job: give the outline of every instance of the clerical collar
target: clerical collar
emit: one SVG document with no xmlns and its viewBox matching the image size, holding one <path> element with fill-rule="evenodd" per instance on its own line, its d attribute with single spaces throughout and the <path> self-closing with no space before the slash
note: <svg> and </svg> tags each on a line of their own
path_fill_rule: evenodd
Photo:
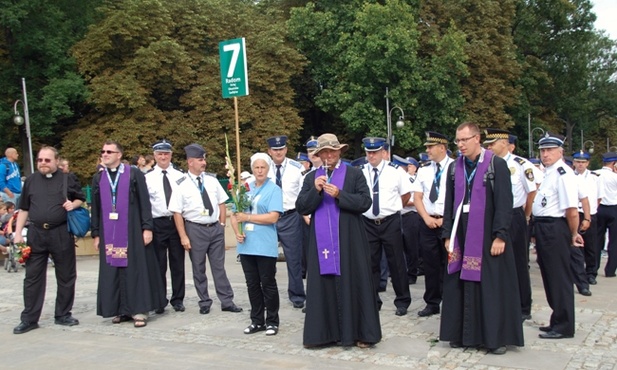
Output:
<svg viewBox="0 0 617 370">
<path fill-rule="evenodd" d="M 52 173 L 48 173 L 44 176 L 47 178 L 52 178 L 53 176 L 53 174 Z"/>
</svg>

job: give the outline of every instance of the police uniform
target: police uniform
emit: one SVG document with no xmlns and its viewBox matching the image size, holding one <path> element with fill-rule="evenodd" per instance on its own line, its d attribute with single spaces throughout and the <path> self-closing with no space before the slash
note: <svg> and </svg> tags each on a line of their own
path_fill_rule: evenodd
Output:
<svg viewBox="0 0 617 370">
<path fill-rule="evenodd" d="M 608 260 L 605 266 L 605 277 L 615 277 L 617 268 L 617 173 L 614 172 L 614 164 L 617 160 L 617 153 L 613 152 L 607 152 L 603 156 L 604 167 L 598 171 L 600 182 L 601 202 L 598 208 L 597 219 L 598 231 L 598 246 L 597 251 L 598 255 L 596 260 L 600 261 L 601 252 L 605 243 L 605 236 L 607 229 L 609 234 L 608 247 Z"/>
<path fill-rule="evenodd" d="M 306 295 L 302 278 L 302 260 L 303 250 L 302 241 L 299 236 L 302 235 L 302 224 L 304 221 L 299 213 L 296 212 L 295 205 L 297 198 L 302 186 L 304 167 L 298 162 L 289 158 L 284 158 L 283 162 L 279 165 L 272 163 L 270 165 L 268 176 L 270 178 L 281 187 L 283 198 L 283 205 L 284 211 L 276 225 L 279 240 L 283 247 L 288 273 L 288 295 L 289 299 L 296 308 L 302 308 L 306 299 Z M 267 139 L 268 144 L 271 149 L 281 149 L 286 147 L 287 137 L 283 136 L 277 136 Z M 277 173 L 280 173 L 280 186 L 277 180 Z"/>
<path fill-rule="evenodd" d="M 380 261 L 382 257 L 382 251 L 385 251 L 392 283 L 396 296 L 394 303 L 397 308 L 397 316 L 405 315 L 411 302 L 411 298 L 406 270 L 400 214 L 403 207 L 401 197 L 411 192 L 411 184 L 406 175 L 394 164 L 382 159 L 376 168 L 369 163 L 363 165 L 361 169 L 371 192 L 373 206 L 363 214 L 371 253 L 373 280 L 377 290 L 380 278 Z M 365 151 L 377 151 L 382 150 L 386 140 L 382 138 L 363 138 Z M 377 293 L 379 305 L 381 308 L 382 302 Z"/>
<path fill-rule="evenodd" d="M 522 316 L 526 319 L 531 319 L 531 314 L 532 296 L 529 269 L 529 230 L 525 211 L 525 207 L 530 193 L 535 193 L 537 189 L 535 181 L 534 165 L 523 158 L 508 152 L 504 158 L 510 172 L 513 197 L 512 219 L 510 224 L 509 233 L 512 244 L 517 275 L 520 296 Z M 505 130 L 489 128 L 485 130 L 485 140 L 483 144 L 491 144 L 500 139 L 507 139 L 511 145 L 516 141 L 515 137 Z"/>
<path fill-rule="evenodd" d="M 545 177 L 537 192 L 533 203 L 534 229 L 538 259 L 548 304 L 553 310 L 548 327 L 544 328 L 547 332 L 539 335 L 543 338 L 555 338 L 572 337 L 574 333 L 575 320 L 574 315 L 574 296 L 570 263 L 570 249 L 572 238 L 566 217 L 566 210 L 570 208 L 578 208 L 578 193 L 575 174 L 562 160 L 558 160 L 553 164 L 545 168 Z M 564 138 L 554 134 L 547 133 L 539 142 L 539 149 L 562 147 Z"/>
<path fill-rule="evenodd" d="M 168 210 L 167 196 L 173 197 L 184 177 L 184 173 L 174 168 L 171 164 L 164 170 L 157 165 L 145 175 L 151 204 L 153 221 L 153 238 L 152 243 L 155 248 L 163 283 L 163 287 L 166 291 L 167 258 L 169 253 L 169 264 L 172 286 L 172 293 L 169 302 L 176 311 L 184 311 L 183 301 L 185 294 L 185 251 L 181 244 L 180 239 L 173 218 L 173 213 Z M 172 144 L 166 140 L 161 140 L 153 145 L 153 152 L 163 152 L 172 153 Z M 165 182 L 169 184 L 169 196 L 165 190 Z M 163 308 L 159 308 L 157 312 L 162 313 Z"/>
<path fill-rule="evenodd" d="M 220 221 L 220 207 L 228 198 L 227 194 L 214 175 L 203 172 L 197 175 L 188 172 L 183 178 L 177 181 L 178 187 L 171 200 L 168 209 L 175 214 L 180 214 L 185 221 L 184 226 L 187 235 L 190 241 L 191 248 L 189 252 L 192 266 L 193 279 L 199 300 L 200 314 L 208 313 L 213 302 L 208 293 L 208 282 L 206 274 L 206 257 L 209 261 L 217 295 L 224 311 L 238 312 L 242 310 L 233 303 L 234 294 L 225 270 L 225 256 L 224 227 Z M 197 144 L 191 144 L 184 148 L 188 158 L 199 158 L 205 156 L 205 150 Z M 200 181 L 212 207 L 212 213 L 204 203 Z"/>
<path fill-rule="evenodd" d="M 421 316 L 429 316 L 440 312 L 440 306 L 442 298 L 443 277 L 447 256 L 442 236 L 443 229 L 439 227 L 432 229 L 428 227 L 420 215 L 419 228 L 419 238 L 420 252 L 422 256 L 425 279 L 425 285 L 424 300 L 427 306 L 417 314 Z M 425 165 L 418 169 L 417 178 L 413 185 L 413 191 L 421 197 L 424 208 L 428 216 L 437 219 L 443 219 L 446 188 L 446 179 L 449 166 L 455 161 L 446 155 L 437 163 L 429 160 Z M 427 138 L 425 146 L 437 145 L 441 144 L 447 146 L 448 141 L 445 135 L 435 132 L 426 132 Z M 435 187 L 436 199 L 431 200 L 431 189 Z"/>
</svg>

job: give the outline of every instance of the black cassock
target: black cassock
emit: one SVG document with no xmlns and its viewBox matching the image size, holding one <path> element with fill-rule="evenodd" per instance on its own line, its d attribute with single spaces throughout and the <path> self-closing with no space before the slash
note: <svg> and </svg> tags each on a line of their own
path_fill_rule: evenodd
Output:
<svg viewBox="0 0 617 370">
<path fill-rule="evenodd" d="M 142 233 L 144 229 L 152 230 L 153 224 L 149 195 L 143 173 L 135 168 L 125 166 L 125 170 L 130 168 L 130 178 L 128 240 L 128 264 L 127 268 L 113 267 L 106 263 L 104 234 L 102 217 L 110 217 L 102 214 L 99 183 L 101 175 L 105 175 L 102 170 L 94 176 L 92 186 L 92 197 L 91 228 L 93 237 L 100 236 L 99 251 L 99 276 L 97 298 L 97 315 L 104 317 L 111 317 L 119 315 L 126 315 L 130 316 L 140 313 L 144 313 L 166 306 L 166 296 L 160 294 L 165 291 L 159 269 L 153 245 L 144 246 Z"/>
<path fill-rule="evenodd" d="M 458 342 L 466 346 L 483 346 L 488 349 L 495 349 L 505 345 L 523 346 L 522 317 L 518 283 L 512 246 L 508 233 L 512 212 L 513 200 L 510 173 L 506 163 L 502 158 L 494 157 L 494 183 L 478 173 L 472 181 L 486 181 L 486 199 L 481 276 L 480 282 L 460 280 L 460 271 L 453 274 L 445 273 L 443 288 L 443 298 L 440 331 L 440 340 Z M 454 177 L 452 172 L 456 162 L 448 170 L 446 201 L 444 211 L 443 238 L 449 238 L 452 230 L 456 210 L 454 208 Z M 483 222 L 467 218 L 468 214 L 462 214 L 457 233 L 462 252 L 468 223 Z M 494 237 L 499 237 L 505 241 L 505 252 L 498 256 L 491 256 L 490 251 Z"/>
<path fill-rule="evenodd" d="M 372 279 L 370 253 L 362 213 L 371 207 L 372 203 L 368 186 L 360 170 L 352 167 L 347 167 L 343 186 L 336 204 L 340 207 L 339 231 L 340 249 L 340 276 L 330 275 L 320 275 L 315 234 L 315 225 L 311 220 L 307 257 L 307 293 L 303 345 L 310 346 L 338 343 L 344 346 L 351 346 L 357 342 L 376 343 L 381 340 L 381 329 L 375 291 Z M 302 189 L 297 199 L 296 208 L 299 213 L 312 216 L 323 199 L 323 194 L 318 193 L 314 184 L 315 170 L 306 175 Z"/>
</svg>

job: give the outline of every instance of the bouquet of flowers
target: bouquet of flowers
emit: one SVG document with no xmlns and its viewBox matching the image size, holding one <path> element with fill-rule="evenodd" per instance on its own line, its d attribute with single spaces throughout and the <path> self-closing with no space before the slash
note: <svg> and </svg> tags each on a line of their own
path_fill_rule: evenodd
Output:
<svg viewBox="0 0 617 370">
<path fill-rule="evenodd" d="M 227 135 L 225 133 L 226 151 L 226 155 L 225 159 L 226 163 L 225 168 L 228 169 L 229 185 L 233 204 L 232 211 L 235 213 L 248 211 L 251 206 L 251 202 L 247 193 L 248 191 L 248 185 L 240 184 L 235 178 L 234 169 L 229 151 L 229 147 Z M 243 235 L 243 226 L 241 222 L 238 225 L 240 235 Z"/>
<path fill-rule="evenodd" d="M 31 247 L 26 245 L 26 243 L 16 243 L 15 246 L 17 247 L 16 252 L 16 258 L 20 264 L 24 264 L 29 257 L 30 257 L 31 251 Z"/>
</svg>

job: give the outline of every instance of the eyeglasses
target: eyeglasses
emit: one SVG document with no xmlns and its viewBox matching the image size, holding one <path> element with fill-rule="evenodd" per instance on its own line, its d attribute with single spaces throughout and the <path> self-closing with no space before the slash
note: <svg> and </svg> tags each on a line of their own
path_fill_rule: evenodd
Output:
<svg viewBox="0 0 617 370">
<path fill-rule="evenodd" d="M 466 144 L 468 141 L 477 136 L 478 135 L 472 135 L 472 136 L 465 138 L 456 139 L 455 138 L 454 143 L 458 145 L 459 144 Z"/>
<path fill-rule="evenodd" d="M 117 151 L 105 150 L 101 150 L 101 152 L 99 153 L 104 154 L 111 154 L 120 153 Z"/>
<path fill-rule="evenodd" d="M 46 158 L 37 158 L 37 162 L 40 163 L 44 162 L 47 163 L 51 163 L 52 159 Z"/>
</svg>

